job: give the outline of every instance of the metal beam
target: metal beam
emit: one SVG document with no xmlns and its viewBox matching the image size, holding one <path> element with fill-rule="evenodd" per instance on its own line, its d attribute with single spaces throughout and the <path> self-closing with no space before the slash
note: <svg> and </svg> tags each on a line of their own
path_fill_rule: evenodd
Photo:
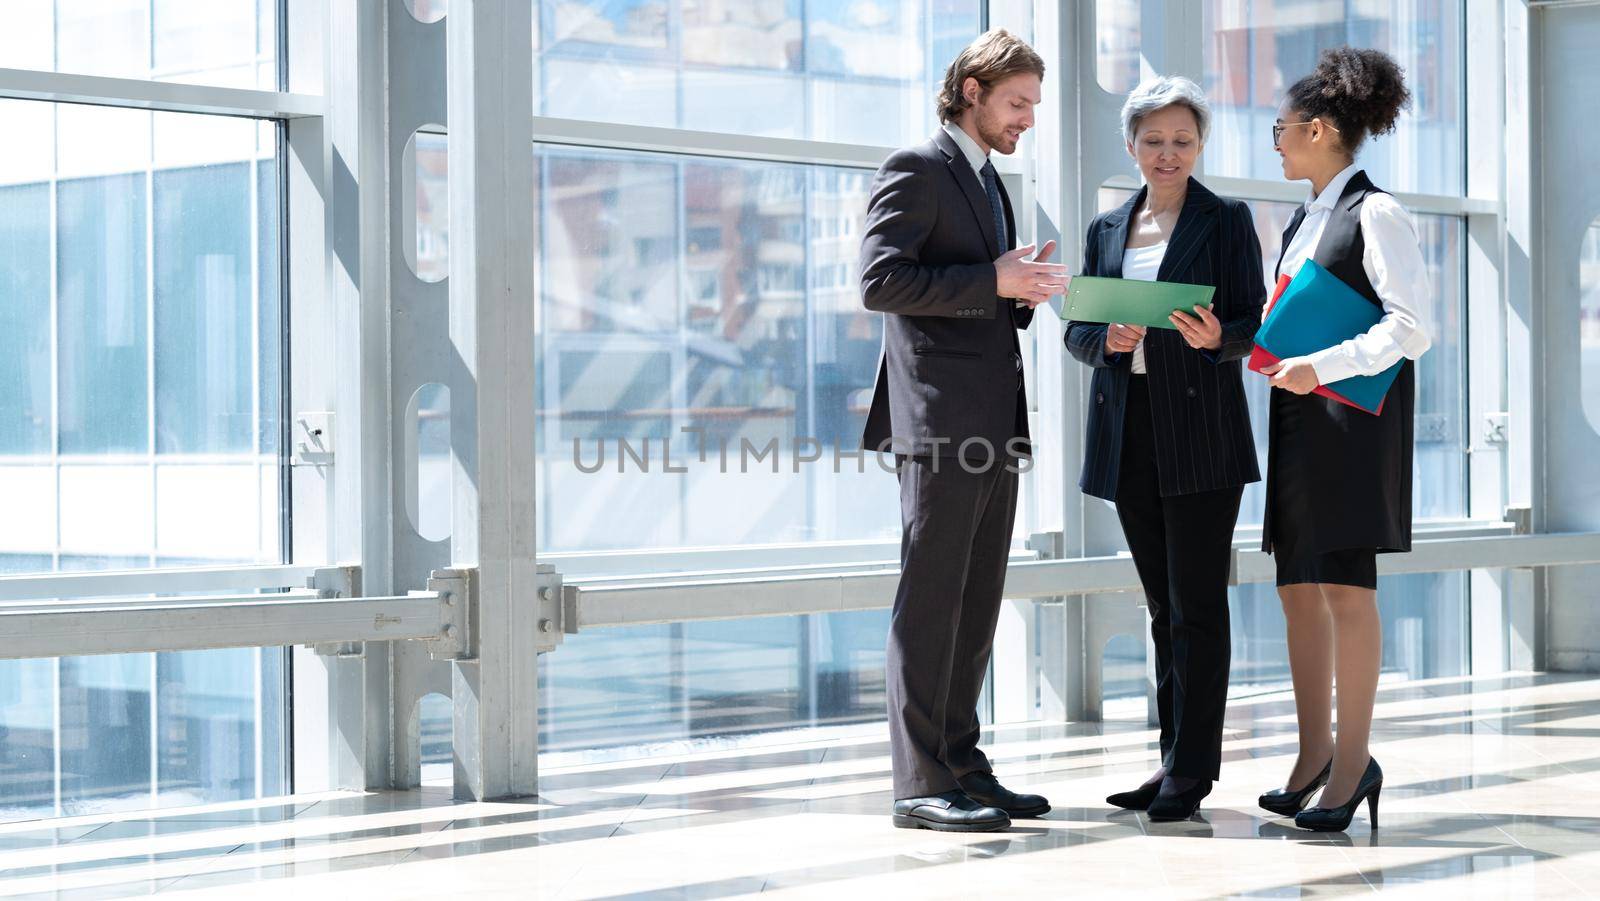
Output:
<svg viewBox="0 0 1600 901">
<path fill-rule="evenodd" d="M 153 600 L 0 604 L 0 659 L 8 659 L 285 645 L 309 643 L 386 641 L 442 638 L 441 596 L 430 592 L 405 596 L 369 598 L 320 598 L 312 596 L 228 596 Z"/>
<path fill-rule="evenodd" d="M 891 568 L 824 574 L 775 575 L 758 578 L 711 579 L 643 584 L 577 583 L 577 629 L 750 617 L 832 613 L 890 607 L 899 570 Z M 1600 562 L 1600 533 L 1504 536 L 1416 541 L 1412 553 L 1379 556 L 1380 575 L 1480 569 L 1557 566 Z M 1006 598 L 1041 598 L 1141 590 L 1138 576 L 1130 555 L 1070 559 L 1014 561 L 1008 566 L 1004 589 Z M 1271 559 L 1260 551 L 1236 548 L 1234 570 L 1238 584 L 1269 582 L 1276 576 Z"/>
<path fill-rule="evenodd" d="M 542 143 L 651 152 L 662 152 L 776 162 L 876 169 L 894 148 L 888 148 L 647 126 L 626 125 L 545 117 L 533 117 L 533 140 Z"/>
<path fill-rule="evenodd" d="M 532 139 L 537 143 L 573 146 L 591 150 L 596 148 L 712 157 L 744 160 L 876 170 L 895 149 L 887 147 L 660 127 L 534 116 Z M 1027 175 L 1024 161 L 1014 157 L 996 156 L 994 163 L 1001 174 Z"/>
<path fill-rule="evenodd" d="M 270 91 L 21 69 L 0 68 L 0 98 L 83 104 L 175 112 L 289 120 L 323 115 L 323 98 L 318 96 Z"/>
<path fill-rule="evenodd" d="M 66 599 L 164 593 L 171 594 L 200 591 L 247 591 L 305 587 L 307 580 L 315 575 L 320 567 L 308 565 L 262 565 L 205 568 L 57 573 L 0 577 L 0 601 L 52 598 Z"/>
<path fill-rule="evenodd" d="M 363 598 L 319 597 L 309 593 L 114 600 L 28 601 L 0 604 L 0 659 L 319 643 L 386 642 L 403 640 L 460 641 L 463 622 L 460 606 L 472 592 L 456 588 L 452 605 L 449 591 L 414 592 L 405 596 Z M 853 611 L 888 607 L 899 573 L 894 568 L 846 572 L 636 584 L 595 584 L 578 589 L 577 629 L 672 622 Z M 1411 553 L 1380 556 L 1380 574 L 1555 566 L 1600 563 L 1600 533 L 1570 533 L 1417 541 Z M 1130 556 L 1011 562 L 1003 592 L 1007 598 L 1042 598 L 1139 590 L 1139 580 Z M 462 665 L 481 672 L 483 647 L 525 662 L 533 658 L 533 630 L 508 629 L 525 653 L 488 628 L 476 625 L 478 658 Z M 1235 549 L 1235 572 L 1238 583 L 1270 581 L 1274 575 L 1271 561 L 1261 552 Z M 477 738 L 483 751 L 506 755 L 496 766 L 522 759 L 518 748 L 495 748 L 515 737 L 509 726 Z M 481 781 L 467 786 L 487 794 Z M 483 710 L 481 699 L 469 709 Z"/>
</svg>

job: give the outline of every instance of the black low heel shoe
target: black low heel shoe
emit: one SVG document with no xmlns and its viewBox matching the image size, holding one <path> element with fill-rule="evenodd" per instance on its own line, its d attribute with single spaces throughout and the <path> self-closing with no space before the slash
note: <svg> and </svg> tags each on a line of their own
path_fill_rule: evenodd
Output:
<svg viewBox="0 0 1600 901">
<path fill-rule="evenodd" d="M 1159 791 L 1160 781 L 1152 783 L 1147 783 L 1134 790 L 1112 794 L 1106 798 L 1106 802 L 1114 806 L 1128 810 L 1145 811 L 1155 799 Z"/>
<path fill-rule="evenodd" d="M 1198 780 L 1186 790 L 1170 794 L 1158 792 L 1156 797 L 1147 809 L 1148 815 L 1151 821 L 1167 821 L 1188 820 L 1196 813 L 1202 800 L 1211 792 L 1213 785 L 1212 780 Z"/>
<path fill-rule="evenodd" d="M 1279 816 L 1291 817 L 1303 810 L 1316 791 L 1327 783 L 1331 773 L 1331 761 L 1304 787 L 1299 790 L 1277 789 L 1260 795 L 1258 799 L 1259 806 Z"/>
<path fill-rule="evenodd" d="M 1341 832 L 1348 829 L 1356 810 L 1364 799 L 1368 805 L 1370 825 L 1374 831 L 1378 828 L 1377 808 L 1383 780 L 1383 773 L 1375 759 L 1370 759 L 1354 794 L 1345 805 L 1337 807 L 1314 807 L 1302 811 L 1295 816 L 1295 825 L 1301 828 L 1321 832 Z"/>
</svg>

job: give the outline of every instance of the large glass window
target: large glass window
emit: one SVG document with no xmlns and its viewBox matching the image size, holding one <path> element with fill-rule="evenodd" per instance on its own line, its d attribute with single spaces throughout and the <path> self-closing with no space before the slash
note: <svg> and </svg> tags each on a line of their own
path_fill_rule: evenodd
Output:
<svg viewBox="0 0 1600 901">
<path fill-rule="evenodd" d="M 5 27 L 0 30 L 0 67 L 29 69 L 269 90 L 277 89 L 277 0 L 8 0 L 4 8 Z"/>
<path fill-rule="evenodd" d="M 8 499 L 8 514 L 0 525 L 0 573 L 188 566 L 281 561 L 280 447 L 281 307 L 277 128 L 248 120 L 28 102 L 0 103 L 0 132 L 10 135 L 8 157 L 22 164 L 0 168 L 0 466 L 0 495 Z M 0 767 L 8 787 L 0 796 L 0 819 L 229 800 L 283 792 L 287 786 L 283 653 L 280 649 L 242 649 L 0 662 Z"/>
<path fill-rule="evenodd" d="M 869 171 L 545 148 L 539 149 L 538 364 L 542 388 L 539 437 L 541 542 L 552 551 L 898 537 L 897 481 L 872 458 L 835 457 L 858 449 L 881 346 L 881 318 L 860 307 L 856 268 Z M 623 508 L 657 510 L 662 515 L 619 519 L 606 513 Z"/>
<path fill-rule="evenodd" d="M 1207 147 L 1208 169 L 1215 174 L 1281 180 L 1280 160 L 1273 149 L 1269 129 L 1288 86 L 1312 71 L 1322 50 L 1346 44 L 1386 51 L 1403 67 L 1414 98 L 1414 109 L 1403 114 L 1395 133 L 1372 144 L 1362 156 L 1376 183 L 1389 190 L 1454 195 L 1464 193 L 1463 5 L 1457 0 L 1389 0 L 1379 3 L 1311 3 L 1300 0 L 1207 0 L 1204 9 L 1204 86 L 1215 108 L 1214 130 Z"/>
<path fill-rule="evenodd" d="M 735 133 L 893 146 L 922 139 L 934 126 L 934 97 L 948 63 L 981 29 L 983 4 L 977 0 L 908 0 L 888 3 L 845 0 L 764 0 L 737 4 L 710 0 L 541 0 L 536 23 L 536 112 L 551 116 Z"/>
</svg>

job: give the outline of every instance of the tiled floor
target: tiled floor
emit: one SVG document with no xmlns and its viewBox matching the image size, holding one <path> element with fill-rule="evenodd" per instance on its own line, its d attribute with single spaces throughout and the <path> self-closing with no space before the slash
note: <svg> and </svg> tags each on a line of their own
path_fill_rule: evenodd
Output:
<svg viewBox="0 0 1600 901">
<path fill-rule="evenodd" d="M 1374 749 L 1387 774 L 1377 833 L 1361 814 L 1348 834 L 1304 833 L 1254 807 L 1255 794 L 1282 781 L 1293 750 L 1293 703 L 1279 694 L 1232 705 L 1223 779 L 1197 819 L 1163 825 L 1104 805 L 1103 795 L 1138 783 L 1153 765 L 1152 732 L 1129 725 L 1004 727 L 985 742 L 1005 783 L 1049 795 L 1056 810 L 1001 834 L 953 835 L 890 828 L 886 746 L 880 737 L 547 772 L 543 797 L 516 803 L 453 803 L 445 791 L 300 797 L 218 810 L 168 812 L 145 819 L 62 820 L 0 825 L 0 896 L 109 897 L 149 893 L 282 898 L 721 898 L 765 891 L 784 897 L 867 898 L 1024 897 L 1317 897 L 1377 891 L 1432 897 L 1574 898 L 1600 893 L 1600 677 L 1517 675 L 1387 686 L 1381 690 Z"/>
</svg>

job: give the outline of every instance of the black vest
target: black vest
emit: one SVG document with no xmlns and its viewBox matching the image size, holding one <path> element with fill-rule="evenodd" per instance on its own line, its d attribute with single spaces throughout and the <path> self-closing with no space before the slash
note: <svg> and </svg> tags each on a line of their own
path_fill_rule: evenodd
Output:
<svg viewBox="0 0 1600 901">
<path fill-rule="evenodd" d="M 1414 362 L 1405 360 L 1378 417 L 1314 394 L 1295 396 L 1312 455 L 1312 470 L 1319 476 L 1310 487 L 1316 554 L 1342 549 L 1374 547 L 1381 553 L 1411 550 L 1415 389 Z M 1360 226 L 1361 206 L 1368 196 L 1379 192 L 1364 171 L 1358 171 L 1349 181 L 1329 217 L 1312 259 L 1380 308 L 1382 304 L 1363 268 L 1364 240 Z M 1273 471 L 1276 442 L 1269 442 L 1267 492 L 1262 549 L 1271 552 L 1273 544 Z M 1303 207 L 1285 231 L 1279 262 L 1305 217 Z M 1278 432 L 1276 409 L 1270 418 L 1269 435 Z"/>
</svg>

